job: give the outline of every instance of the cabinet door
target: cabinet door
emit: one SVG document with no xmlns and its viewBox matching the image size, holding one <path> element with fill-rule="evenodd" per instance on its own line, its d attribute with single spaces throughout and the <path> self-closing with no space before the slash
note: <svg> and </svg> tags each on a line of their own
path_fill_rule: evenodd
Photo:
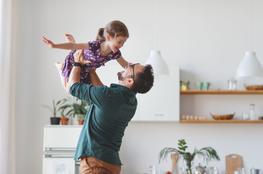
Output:
<svg viewBox="0 0 263 174">
<path fill-rule="evenodd" d="M 138 107 L 135 115 L 133 119 L 133 121 L 179 121 L 179 68 L 174 66 L 169 65 L 169 75 L 165 75 L 157 77 L 155 77 L 154 84 L 152 88 L 148 93 L 144 94 L 137 94 L 138 103 Z"/>
</svg>

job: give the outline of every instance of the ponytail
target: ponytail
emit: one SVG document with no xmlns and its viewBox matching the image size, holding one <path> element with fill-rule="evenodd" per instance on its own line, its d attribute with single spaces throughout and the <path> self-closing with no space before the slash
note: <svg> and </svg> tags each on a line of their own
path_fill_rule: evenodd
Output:
<svg viewBox="0 0 263 174">
<path fill-rule="evenodd" d="M 105 41 L 106 40 L 104 36 L 104 28 L 100 28 L 98 31 L 96 39 L 98 41 Z"/>
</svg>

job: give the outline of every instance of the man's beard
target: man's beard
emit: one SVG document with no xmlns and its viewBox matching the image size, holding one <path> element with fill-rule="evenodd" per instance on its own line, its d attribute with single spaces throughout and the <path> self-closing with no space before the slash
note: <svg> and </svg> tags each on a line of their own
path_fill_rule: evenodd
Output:
<svg viewBox="0 0 263 174">
<path fill-rule="evenodd" d="M 123 75 L 122 77 L 123 72 L 119 72 L 117 73 L 118 79 L 119 81 L 123 81 L 124 79 Z"/>
</svg>

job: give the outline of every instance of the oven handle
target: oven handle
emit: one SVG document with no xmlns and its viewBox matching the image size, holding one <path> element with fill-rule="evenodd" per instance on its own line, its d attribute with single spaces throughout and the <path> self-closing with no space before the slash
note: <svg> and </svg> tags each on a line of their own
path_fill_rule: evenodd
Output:
<svg viewBox="0 0 263 174">
<path fill-rule="evenodd" d="M 44 148 L 44 151 L 74 151 L 77 149 L 75 148 L 55 148 L 51 147 L 48 147 Z"/>
<path fill-rule="evenodd" d="M 74 158 L 74 154 L 45 154 L 45 156 L 44 154 L 45 158 Z"/>
<path fill-rule="evenodd" d="M 74 158 L 75 150 L 69 149 L 71 150 L 67 149 L 68 150 L 60 148 L 58 150 L 58 147 L 55 151 L 55 149 L 48 149 L 48 151 L 44 151 L 44 154 L 43 154 L 45 158 Z"/>
</svg>

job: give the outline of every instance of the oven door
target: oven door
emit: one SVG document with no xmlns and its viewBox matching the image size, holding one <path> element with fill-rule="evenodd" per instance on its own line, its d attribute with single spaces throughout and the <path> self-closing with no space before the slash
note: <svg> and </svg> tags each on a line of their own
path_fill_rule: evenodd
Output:
<svg viewBox="0 0 263 174">
<path fill-rule="evenodd" d="M 43 166 L 43 174 L 78 174 L 79 172 L 79 166 L 77 163 L 79 162 L 75 162 L 74 157 L 74 150 L 56 149 L 46 149 L 45 153 L 44 151 Z"/>
</svg>

